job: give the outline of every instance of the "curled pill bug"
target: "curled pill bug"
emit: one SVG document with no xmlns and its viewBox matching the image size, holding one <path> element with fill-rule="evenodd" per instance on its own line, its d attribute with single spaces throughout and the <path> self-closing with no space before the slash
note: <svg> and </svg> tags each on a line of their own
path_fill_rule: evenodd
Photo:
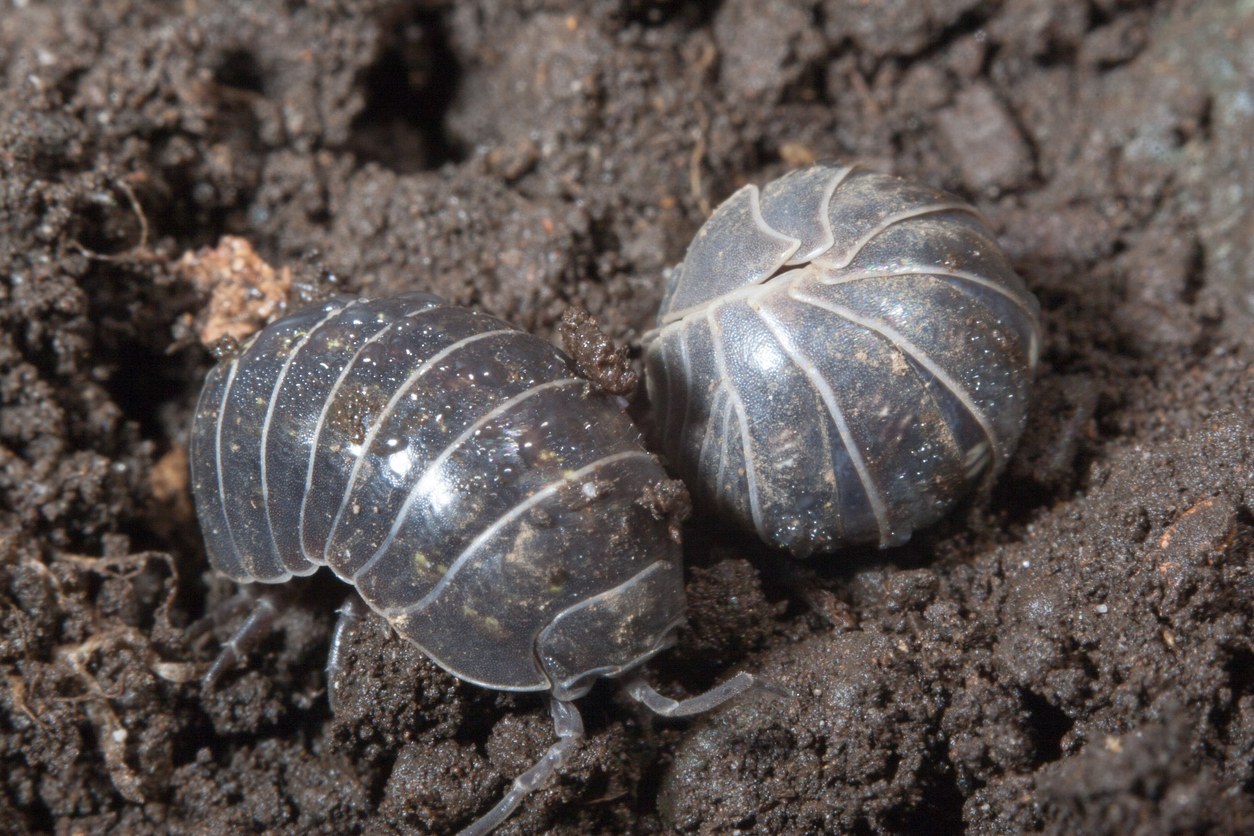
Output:
<svg viewBox="0 0 1254 836">
<path fill-rule="evenodd" d="M 597 677 L 622 677 L 629 695 L 664 717 L 702 712 L 760 685 L 744 672 L 702 695 L 678 703 L 655 692 L 639 674 L 639 666 L 671 644 L 685 608 L 681 548 L 645 498 L 667 476 L 615 399 L 578 376 L 570 359 L 551 345 L 490 316 L 447 304 L 431 294 L 413 293 L 374 301 L 343 296 L 302 310 L 268 326 L 216 366 L 207 378 L 192 421 L 191 459 L 194 500 L 211 566 L 237 582 L 277 584 L 327 567 L 356 590 L 337 625 L 328 664 L 328 687 L 333 699 L 345 625 L 371 608 L 441 667 L 465 681 L 496 690 L 547 692 L 558 740 L 532 768 L 517 778 L 501 802 L 462 832 L 462 836 L 486 835 L 569 759 L 584 731 L 574 700 L 587 692 Z M 244 645 L 266 630 L 278 611 L 264 596 L 205 677 L 209 687 L 235 662 Z"/>
<path fill-rule="evenodd" d="M 1038 303 L 1010 266 L 977 210 L 937 188 L 855 167 L 816 163 L 762 186 L 746 185 L 721 204 L 693 239 L 684 260 L 670 275 L 655 330 L 645 335 L 647 383 L 663 449 L 698 501 L 758 532 L 767 543 L 802 556 L 858 543 L 897 545 L 943 516 L 964 493 L 1005 466 L 1021 434 L 1041 340 Z"/>
</svg>

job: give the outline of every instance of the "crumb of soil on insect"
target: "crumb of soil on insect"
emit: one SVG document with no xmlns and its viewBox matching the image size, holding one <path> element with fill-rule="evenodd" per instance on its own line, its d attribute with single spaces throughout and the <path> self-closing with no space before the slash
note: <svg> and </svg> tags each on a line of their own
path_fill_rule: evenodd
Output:
<svg viewBox="0 0 1254 836">
<path fill-rule="evenodd" d="M 670 479 L 653 484 L 645 485 L 639 501 L 655 520 L 667 522 L 670 535 L 675 542 L 680 542 L 682 538 L 682 523 L 690 517 L 693 509 L 692 499 L 682 480 Z"/>
<path fill-rule="evenodd" d="M 627 348 L 615 346 L 612 340 L 601 331 L 597 322 L 585 309 L 571 307 L 563 314 L 559 324 L 559 333 L 567 350 L 575 360 L 580 372 L 602 390 L 610 394 L 628 397 L 635 393 L 638 383 L 638 376 L 629 363 Z"/>
</svg>

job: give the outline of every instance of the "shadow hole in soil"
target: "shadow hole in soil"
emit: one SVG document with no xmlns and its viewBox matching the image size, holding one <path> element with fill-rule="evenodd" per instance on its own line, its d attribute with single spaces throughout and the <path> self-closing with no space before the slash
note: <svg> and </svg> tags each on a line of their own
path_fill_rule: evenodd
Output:
<svg viewBox="0 0 1254 836">
<path fill-rule="evenodd" d="M 69 230 L 71 239 L 91 253 L 107 256 L 119 255 L 136 247 L 142 240 L 142 224 L 126 195 L 117 188 L 78 205 Z"/>
<path fill-rule="evenodd" d="M 895 822 L 892 831 L 901 833 L 922 834 L 929 836 L 961 836 L 965 831 L 963 820 L 964 797 L 960 790 L 952 767 L 947 764 L 944 773 L 935 777 L 933 782 L 927 786 L 919 804 Z M 943 753 L 937 760 L 944 760 Z"/>
<path fill-rule="evenodd" d="M 214 73 L 214 79 L 220 85 L 259 94 L 264 92 L 264 77 L 260 66 L 252 53 L 244 49 L 227 50 Z"/>
<path fill-rule="evenodd" d="M 229 749 L 218 737 L 208 716 L 195 706 L 187 712 L 187 722 L 170 738 L 171 756 L 171 764 L 175 770 L 202 760 L 201 751 L 207 752 L 202 763 L 206 767 L 219 757 L 229 758 Z"/>
<path fill-rule="evenodd" d="M 754 533 L 729 526 L 709 510 L 698 510 L 684 526 L 683 535 L 685 568 L 698 567 L 708 569 L 730 556 L 743 558 L 750 562 L 758 572 L 764 596 L 772 604 L 791 598 L 794 592 L 796 559 L 783 550 L 771 548 L 762 542 Z"/>
<path fill-rule="evenodd" d="M 1199 242 L 1194 241 L 1190 253 L 1188 267 L 1185 276 L 1185 284 L 1180 295 L 1180 299 L 1184 304 L 1192 306 L 1197 303 L 1199 294 L 1205 285 L 1206 267 L 1205 250 Z"/>
<path fill-rule="evenodd" d="M 627 22 L 640 23 L 649 26 L 660 26 L 678 18 L 687 28 L 695 29 L 709 25 L 722 4 L 722 0 L 653 0 L 630 0 L 623 4 L 623 14 Z"/>
<path fill-rule="evenodd" d="M 460 161 L 465 154 L 445 132 L 444 117 L 454 98 L 462 73 L 450 45 L 441 18 L 433 14 L 420 14 L 393 29 L 378 58 L 365 74 L 364 87 L 366 106 L 354 122 L 347 146 L 363 162 L 373 162 L 401 174 L 433 169 L 447 163 Z"/>
<path fill-rule="evenodd" d="M 1028 724 L 1033 729 L 1038 763 L 1042 764 L 1058 761 L 1062 756 L 1062 739 L 1075 723 L 1069 716 L 1042 696 L 1026 689 L 1021 689 L 1021 697 L 1028 714 Z"/>
<path fill-rule="evenodd" d="M 56 831 L 57 819 L 52 813 L 46 802 L 36 794 L 17 808 L 21 811 L 19 820 L 26 830 L 19 829 L 13 832 L 42 833 L 52 833 Z M 6 812 L 12 809 L 14 805 L 6 808 Z M 16 778 L 15 774 L 10 778 Z"/>
<path fill-rule="evenodd" d="M 1031 479 L 1002 477 L 994 486 L 990 496 L 989 511 L 992 517 L 1004 520 L 1007 527 L 1025 525 L 1032 521 L 1040 509 L 1049 507 L 1074 491 L 1074 486 L 1067 484 L 1047 483 Z"/>
<path fill-rule="evenodd" d="M 1247 647 L 1229 647 L 1224 648 L 1225 660 L 1221 668 L 1227 676 L 1227 688 L 1229 692 L 1225 700 L 1216 700 L 1208 712 L 1207 720 L 1219 733 L 1221 739 L 1228 740 L 1232 723 L 1241 713 L 1241 701 L 1244 696 L 1254 691 L 1254 651 Z M 1254 778 L 1247 782 L 1247 788 L 1254 785 Z"/>
<path fill-rule="evenodd" d="M 136 342 L 120 342 L 110 360 L 116 372 L 103 384 L 125 418 L 138 424 L 141 437 L 145 439 L 156 439 L 160 443 L 167 439 L 162 424 L 161 413 L 164 406 L 177 400 L 185 390 L 186 382 L 179 367 L 179 359 L 152 350 Z"/>
<path fill-rule="evenodd" d="M 1229 657 L 1223 668 L 1228 677 L 1228 685 L 1232 692 L 1233 703 L 1243 695 L 1254 692 L 1254 651 L 1246 647 L 1234 648 L 1229 653 Z"/>
</svg>

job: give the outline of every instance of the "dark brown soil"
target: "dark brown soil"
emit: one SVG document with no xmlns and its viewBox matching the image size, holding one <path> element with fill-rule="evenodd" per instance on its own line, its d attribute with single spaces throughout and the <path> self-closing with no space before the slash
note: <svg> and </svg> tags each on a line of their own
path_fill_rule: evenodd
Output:
<svg viewBox="0 0 1254 836">
<path fill-rule="evenodd" d="M 403 2 L 399 1 L 13 0 L 0 14 L 0 833 L 449 834 L 479 815 L 552 741 L 542 699 L 489 692 L 457 682 L 372 621 L 352 635 L 345 706 L 331 715 L 322 669 L 342 584 L 315 577 L 267 640 L 211 694 L 196 683 L 231 625 L 191 642 L 184 628 L 234 591 L 209 573 L 185 490 L 188 413 L 212 359 L 195 338 L 202 299 L 174 266 L 183 252 L 241 235 L 274 267 L 291 266 L 298 295 L 427 289 L 553 338 L 563 311 L 579 305 L 635 352 L 659 302 L 661 270 L 678 261 L 707 210 L 745 181 L 763 182 L 814 158 L 855 158 L 959 192 L 984 211 L 1042 306 L 1048 338 L 1032 421 L 1014 463 L 993 490 L 899 550 L 857 550 L 797 564 L 699 514 L 686 526 L 691 624 L 649 675 L 664 693 L 696 693 L 738 669 L 761 672 L 798 694 L 797 701 L 747 701 L 688 723 L 657 723 L 606 682 L 581 701 L 590 738 L 555 784 L 531 797 L 500 834 L 1254 833 L 1254 338 L 1254 5 L 1213 0 L 895 0 Z"/>
</svg>

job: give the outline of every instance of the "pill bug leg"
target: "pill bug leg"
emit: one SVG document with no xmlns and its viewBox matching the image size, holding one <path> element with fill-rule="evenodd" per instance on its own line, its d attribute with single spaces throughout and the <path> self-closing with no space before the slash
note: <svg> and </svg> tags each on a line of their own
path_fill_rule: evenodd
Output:
<svg viewBox="0 0 1254 836">
<path fill-rule="evenodd" d="M 672 700 L 658 693 L 638 673 L 625 682 L 625 689 L 630 696 L 660 716 L 671 718 L 689 716 L 705 712 L 752 691 L 775 697 L 792 697 L 788 692 L 778 687 L 761 681 L 750 674 L 742 672 L 731 679 L 698 696 L 681 701 Z"/>
<path fill-rule="evenodd" d="M 533 767 L 515 779 L 514 783 L 503 799 L 489 812 L 460 832 L 457 836 L 486 836 L 510 816 L 528 794 L 548 781 L 565 763 L 577 747 L 584 734 L 584 729 L 581 716 L 575 705 L 571 702 L 550 698 L 550 709 L 558 739 Z"/>
<path fill-rule="evenodd" d="M 339 615 L 334 629 L 325 669 L 329 705 L 333 713 L 338 713 L 346 672 L 345 647 L 352 630 L 370 616 L 370 608 L 354 591 L 345 601 L 338 611 Z"/>
<path fill-rule="evenodd" d="M 289 585 L 268 588 L 263 592 L 257 590 L 256 585 L 241 586 L 240 592 L 225 602 L 192 628 L 193 637 L 226 623 L 243 610 L 248 610 L 249 614 L 227 643 L 223 645 L 217 657 L 202 680 L 202 687 L 206 690 L 212 690 L 224 674 L 242 658 L 249 648 L 255 645 L 270 631 L 278 617 L 294 599 L 294 593 Z"/>
<path fill-rule="evenodd" d="M 211 631 L 224 625 L 243 611 L 251 609 L 254 604 L 255 596 L 245 587 L 240 587 L 236 594 L 218 605 L 209 613 L 188 627 L 187 632 L 187 638 L 189 642 L 194 642 Z"/>
</svg>

